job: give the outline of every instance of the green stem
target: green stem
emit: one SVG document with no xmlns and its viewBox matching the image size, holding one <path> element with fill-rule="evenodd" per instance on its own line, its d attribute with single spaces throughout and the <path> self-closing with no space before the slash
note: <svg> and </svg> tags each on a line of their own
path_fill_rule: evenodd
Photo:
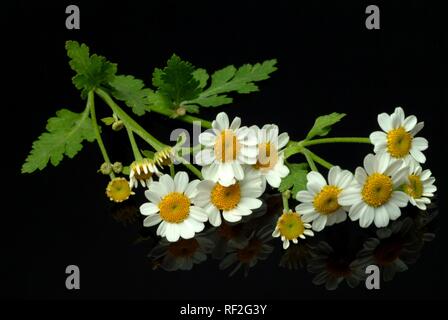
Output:
<svg viewBox="0 0 448 320">
<path fill-rule="evenodd" d="M 212 128 L 211 123 L 212 122 L 193 116 L 189 115 L 185 115 L 183 116 L 179 116 L 174 119 L 176 119 L 189 123 L 200 122 L 202 127 L 208 129 Z M 172 109 L 163 108 L 155 105 L 151 105 L 150 108 L 151 111 L 164 115 L 168 117 L 172 117 L 173 113 Z"/>
<path fill-rule="evenodd" d="M 173 177 L 175 176 L 175 169 L 173 164 L 171 163 L 169 167 L 170 171 L 170 176 Z"/>
<path fill-rule="evenodd" d="M 325 138 L 310 140 L 305 140 L 300 142 L 300 144 L 304 147 L 320 144 L 335 143 L 366 143 L 370 144 L 371 142 L 369 138 L 359 137 L 337 137 L 333 138 Z"/>
<path fill-rule="evenodd" d="M 314 153 L 307 149 L 304 149 L 304 150 L 312 159 L 313 160 L 321 165 L 326 168 L 329 169 L 334 166 L 332 164 L 320 157 Z"/>
<path fill-rule="evenodd" d="M 97 142 L 103 157 L 104 161 L 109 164 L 111 164 L 108 154 L 100 134 L 99 127 L 97 123 L 95 108 L 94 99 L 94 92 L 90 90 L 88 94 L 87 105 L 90 110 L 92 124 Z M 109 175 L 111 179 L 115 179 L 115 175 L 112 171 Z"/>
<path fill-rule="evenodd" d="M 150 134 L 144 129 L 134 120 L 122 109 L 117 105 L 107 92 L 99 88 L 95 89 L 95 91 L 108 105 L 112 110 L 123 122 L 126 126 L 143 139 L 149 144 L 157 151 L 159 151 L 165 147 L 165 145 Z"/>
<path fill-rule="evenodd" d="M 310 154 L 312 152 L 308 151 L 310 150 L 305 149 L 301 150 L 302 153 L 305 157 L 312 171 L 314 171 L 318 172 L 318 170 L 315 164 L 313 159 Z"/>
<path fill-rule="evenodd" d="M 289 203 L 288 201 L 290 197 L 290 191 L 288 190 L 282 193 L 282 198 L 284 211 L 288 212 L 289 210 Z"/>
<path fill-rule="evenodd" d="M 131 145 L 135 160 L 139 161 L 143 159 L 143 158 L 136 143 L 135 138 L 131 129 L 129 129 L 126 125 L 126 128 Z"/>
</svg>

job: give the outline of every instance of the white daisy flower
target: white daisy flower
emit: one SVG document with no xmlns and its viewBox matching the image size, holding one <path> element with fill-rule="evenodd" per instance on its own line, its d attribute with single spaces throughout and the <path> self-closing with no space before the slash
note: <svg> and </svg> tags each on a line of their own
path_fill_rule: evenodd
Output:
<svg viewBox="0 0 448 320">
<path fill-rule="evenodd" d="M 157 168 L 154 162 L 150 159 L 144 158 L 145 159 L 133 161 L 131 165 L 130 164 L 129 184 L 131 188 L 137 188 L 139 181 L 143 187 L 147 187 L 152 181 L 154 175 L 161 175 Z"/>
<path fill-rule="evenodd" d="M 228 222 L 237 222 L 241 220 L 243 216 L 251 215 L 253 210 L 258 208 L 262 205 L 262 201 L 258 199 L 263 193 L 261 176 L 255 172 L 249 172 L 244 173 L 244 179 L 228 186 L 224 186 L 219 182 L 215 182 L 209 178 L 206 174 L 203 181 L 198 184 L 198 194 L 195 200 L 195 204 L 204 208 L 208 215 L 208 219 L 213 226 L 220 226 L 222 221 L 221 216 Z"/>
<path fill-rule="evenodd" d="M 161 176 L 158 182 L 153 182 L 145 192 L 145 196 L 150 202 L 145 203 L 140 207 L 140 211 L 143 215 L 148 216 L 144 219 L 143 226 L 149 227 L 160 223 L 156 234 L 167 238 L 168 241 L 173 242 L 178 241 L 179 238 L 188 239 L 193 238 L 195 234 L 204 229 L 204 223 L 208 218 L 205 210 L 192 204 L 197 193 L 197 187 L 199 180 L 190 181 L 186 172 L 178 172 L 173 179 L 170 175 L 166 174 Z"/>
<path fill-rule="evenodd" d="M 431 176 L 431 171 L 427 169 L 422 171 L 422 167 L 414 162 L 410 162 L 408 174 L 403 190 L 409 197 L 411 204 L 417 207 L 422 210 L 426 210 L 426 205 L 431 203 L 430 198 L 434 196 L 434 193 L 437 189 L 435 185 L 434 186 L 435 178 Z"/>
<path fill-rule="evenodd" d="M 369 138 L 374 145 L 374 153 L 384 153 L 393 158 L 406 160 L 410 158 L 420 163 L 424 163 L 427 159 L 422 152 L 428 148 L 428 141 L 424 138 L 415 136 L 424 126 L 423 122 L 417 123 L 417 118 L 413 115 L 406 117 L 402 108 L 398 107 L 391 115 L 384 113 L 378 114 L 378 123 L 383 131 L 376 131 L 372 133 Z"/>
<path fill-rule="evenodd" d="M 348 208 L 341 206 L 338 199 L 342 191 L 350 186 L 353 180 L 353 174 L 347 170 L 342 170 L 337 165 L 329 169 L 328 179 L 329 184 L 320 173 L 312 171 L 307 174 L 307 190 L 299 191 L 296 196 L 296 200 L 303 202 L 296 207 L 296 211 L 300 213 L 304 222 L 312 223 L 312 229 L 316 231 L 321 231 L 326 226 L 330 226 L 336 223 L 346 221 Z"/>
<path fill-rule="evenodd" d="M 280 186 L 281 180 L 289 174 L 289 170 L 285 164 L 284 166 L 284 158 L 282 150 L 287 144 L 289 141 L 289 137 L 287 133 L 283 133 L 279 135 L 279 130 L 277 125 L 271 124 L 266 124 L 261 129 L 257 126 L 253 126 L 249 128 L 255 132 L 257 139 L 258 152 L 257 161 L 251 168 L 261 174 L 264 187 L 267 181 L 272 187 L 277 188 Z"/>
<path fill-rule="evenodd" d="M 212 181 L 217 181 L 224 186 L 229 186 L 234 184 L 235 180 L 241 180 L 245 177 L 242 165 L 247 164 L 255 165 L 257 156 L 257 140 L 253 131 L 246 127 L 240 127 L 241 121 L 240 117 L 235 117 L 229 126 L 229 119 L 226 113 L 220 112 L 212 123 L 213 129 L 199 134 L 199 143 L 206 147 L 195 155 L 196 164 L 203 165 L 202 174 L 211 177 Z"/>
<path fill-rule="evenodd" d="M 400 208 L 406 206 L 408 202 L 408 197 L 404 192 L 397 190 L 403 183 L 407 175 L 408 167 L 402 167 L 402 161 L 398 160 L 393 160 L 384 153 L 375 155 L 369 153 L 364 160 L 364 168 L 358 167 L 355 173 L 355 178 L 352 186 L 342 191 L 339 197 L 339 203 L 344 206 L 350 206 L 349 215 L 352 221 L 358 220 L 361 227 L 366 228 L 374 222 L 377 227 L 383 227 L 387 226 L 390 220 L 396 220 L 401 214 Z"/>
<path fill-rule="evenodd" d="M 312 227 L 309 223 L 304 223 L 299 213 L 289 210 L 287 213 L 285 210 L 278 220 L 275 229 L 272 234 L 273 237 L 281 237 L 283 244 L 283 248 L 286 249 L 289 247 L 291 240 L 294 244 L 298 244 L 298 238 L 305 239 L 305 236 L 314 236 L 314 232 L 308 229 Z"/>
</svg>

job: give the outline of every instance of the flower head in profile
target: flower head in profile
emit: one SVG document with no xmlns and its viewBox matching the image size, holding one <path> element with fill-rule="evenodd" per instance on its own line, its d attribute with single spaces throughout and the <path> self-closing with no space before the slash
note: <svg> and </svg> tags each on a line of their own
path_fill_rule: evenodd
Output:
<svg viewBox="0 0 448 320">
<path fill-rule="evenodd" d="M 130 165 L 129 184 L 131 188 L 137 188 L 139 183 L 144 187 L 147 187 L 152 181 L 154 176 L 160 174 L 154 162 L 150 159 L 144 158 L 145 159 L 135 161 Z"/>
<path fill-rule="evenodd" d="M 244 171 L 242 165 L 247 164 L 255 165 L 257 157 L 257 140 L 253 131 L 246 127 L 240 127 L 241 120 L 238 116 L 230 123 L 226 113 L 220 112 L 212 123 L 213 129 L 199 134 L 199 143 L 206 147 L 195 155 L 195 159 L 198 164 L 205 167 L 202 170 L 203 175 L 210 177 L 211 180 L 218 181 L 221 185 L 226 187 L 234 184 L 235 180 L 242 180 L 244 177 Z"/>
<path fill-rule="evenodd" d="M 396 220 L 401 214 L 400 208 L 405 207 L 408 202 L 408 196 L 398 189 L 405 180 L 408 171 L 408 167 L 402 167 L 403 161 L 391 159 L 383 153 L 375 155 L 371 154 L 367 155 L 364 160 L 364 168 L 359 167 L 356 169 L 354 182 L 352 186 L 342 191 L 339 197 L 339 202 L 341 205 L 350 206 L 349 215 L 352 221 L 358 220 L 361 227 L 365 228 L 369 226 L 373 223 L 378 227 L 384 227 L 388 225 L 390 220 Z"/>
<path fill-rule="evenodd" d="M 289 247 L 291 240 L 294 244 L 298 244 L 298 238 L 305 239 L 305 236 L 314 236 L 313 231 L 309 230 L 312 226 L 308 223 L 304 223 L 299 213 L 291 211 L 284 211 L 282 215 L 278 219 L 274 232 L 272 234 L 273 237 L 281 237 L 283 244 L 283 248 L 286 249 Z"/>
<path fill-rule="evenodd" d="M 431 176 L 431 171 L 427 169 L 422 171 L 422 167 L 414 162 L 410 162 L 409 167 L 408 175 L 402 190 L 409 196 L 410 203 L 422 210 L 426 210 L 427 205 L 431 203 L 431 199 L 434 195 L 434 193 L 437 189 L 434 184 L 435 178 Z"/>
<path fill-rule="evenodd" d="M 255 172 L 250 171 L 245 173 L 243 180 L 237 181 L 233 184 L 228 186 L 224 186 L 219 182 L 206 179 L 210 177 L 204 176 L 205 180 L 201 181 L 198 185 L 198 194 L 195 201 L 196 204 L 204 208 L 208 215 L 210 223 L 214 226 L 219 226 L 222 222 L 221 215 L 228 222 L 237 222 L 241 220 L 243 216 L 247 216 L 252 214 L 253 210 L 258 208 L 262 205 L 262 201 L 256 198 L 261 196 L 264 190 L 262 186 L 261 176 Z"/>
<path fill-rule="evenodd" d="M 111 180 L 108 184 L 106 188 L 106 194 L 107 196 L 110 200 L 118 203 L 127 200 L 130 196 L 134 194 L 132 191 L 130 186 L 128 182 L 125 178 L 119 177 Z"/>
<path fill-rule="evenodd" d="M 339 201 L 339 197 L 342 191 L 347 188 L 352 184 L 353 174 L 347 170 L 342 170 L 337 165 L 329 169 L 328 180 L 328 184 L 324 177 L 318 172 L 312 171 L 307 174 L 307 190 L 299 191 L 295 199 L 302 202 L 296 207 L 296 211 L 300 213 L 304 222 L 312 223 L 313 230 L 320 231 L 326 226 L 330 226 L 334 224 L 342 222 L 346 220 L 348 208 L 341 205 Z"/>
<path fill-rule="evenodd" d="M 250 128 L 256 133 L 258 150 L 257 161 L 252 167 L 252 168 L 260 173 L 264 184 L 267 182 L 272 187 L 277 188 L 280 186 L 281 180 L 289 174 L 289 170 L 284 163 L 284 158 L 282 150 L 287 144 L 289 140 L 289 137 L 287 133 L 283 133 L 279 134 L 278 126 L 273 124 L 263 125 L 261 129 L 255 125 Z"/>
<path fill-rule="evenodd" d="M 411 159 L 419 163 L 424 163 L 426 160 L 426 156 L 421 152 L 428 148 L 428 141 L 424 138 L 420 137 L 416 137 L 416 135 L 424 126 L 423 122 L 417 122 L 417 118 L 413 115 L 406 117 L 402 108 L 398 107 L 391 115 L 384 113 L 378 114 L 378 123 L 383 131 L 376 131 L 370 134 L 370 139 L 374 146 L 375 153 L 385 153 L 389 158 L 406 160 Z"/>
<path fill-rule="evenodd" d="M 159 224 L 156 234 L 167 238 L 168 241 L 173 242 L 178 241 L 179 238 L 190 239 L 194 237 L 195 233 L 202 231 L 204 228 L 204 223 L 208 218 L 205 210 L 193 204 L 194 199 L 197 193 L 197 187 L 199 180 L 190 181 L 186 172 L 178 172 L 173 179 L 170 175 L 166 174 L 161 176 L 158 182 L 153 182 L 145 192 L 145 195 L 149 201 L 140 206 L 140 212 L 146 216 L 143 223 L 144 227 L 149 227 Z"/>
</svg>

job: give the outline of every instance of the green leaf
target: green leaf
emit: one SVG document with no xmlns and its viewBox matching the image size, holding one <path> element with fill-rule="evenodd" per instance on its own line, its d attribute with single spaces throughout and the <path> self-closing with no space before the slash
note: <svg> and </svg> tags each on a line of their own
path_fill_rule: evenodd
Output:
<svg viewBox="0 0 448 320">
<path fill-rule="evenodd" d="M 116 99 L 124 101 L 127 106 L 131 107 L 134 113 L 139 116 L 143 115 L 145 111 L 149 111 L 149 103 L 148 97 L 154 92 L 150 89 L 144 88 L 144 84 L 142 80 L 134 78 L 133 76 L 127 75 L 120 75 L 113 78 L 113 80 L 109 83 L 112 88 L 112 93 Z"/>
<path fill-rule="evenodd" d="M 287 164 L 290 171 L 289 175 L 282 179 L 282 181 L 279 187 L 279 192 L 283 192 L 292 188 L 291 192 L 294 198 L 298 192 L 306 189 L 308 166 L 306 163 L 301 163 L 299 164 Z"/>
<path fill-rule="evenodd" d="M 83 147 L 82 143 L 85 139 L 90 142 L 94 141 L 95 137 L 94 130 L 88 115 L 88 109 L 81 113 L 75 113 L 65 109 L 57 111 L 56 116 L 49 119 L 46 128 L 48 132 L 41 134 L 38 139 L 34 142 L 30 153 L 22 167 L 22 173 L 30 173 L 38 169 L 41 170 L 45 168 L 49 161 L 56 167 L 62 160 L 64 155 L 73 158 Z"/>
<path fill-rule="evenodd" d="M 340 121 L 346 114 L 335 112 L 328 115 L 321 116 L 316 119 L 314 124 L 312 128 L 309 132 L 306 138 L 306 139 L 310 139 L 314 137 L 315 136 L 323 136 L 327 135 L 330 131 L 332 125 Z"/>
<path fill-rule="evenodd" d="M 258 86 L 253 82 L 264 80 L 269 78 L 269 74 L 278 69 L 274 65 L 278 62 L 274 59 L 272 60 L 268 60 L 262 63 L 258 63 L 254 65 L 246 64 L 237 69 L 232 65 L 217 71 L 212 75 L 210 86 L 205 90 L 195 99 L 189 101 L 186 103 L 198 104 L 204 107 L 214 107 L 231 103 L 233 100 L 224 93 L 235 92 L 244 94 L 256 91 L 258 91 Z"/>
<path fill-rule="evenodd" d="M 159 93 L 169 98 L 175 105 L 179 105 L 183 101 L 195 99 L 201 91 L 200 85 L 204 80 L 204 74 L 200 72 L 196 76 L 202 77 L 199 82 L 193 75 L 195 68 L 191 63 L 181 60 L 177 55 L 173 55 L 167 62 L 167 66 L 163 70 L 155 68 L 153 75 L 153 85 L 157 87 Z"/>
<path fill-rule="evenodd" d="M 112 125 L 115 121 L 116 120 L 112 117 L 104 117 L 106 118 L 102 118 L 101 120 L 104 124 L 108 126 Z"/>
<path fill-rule="evenodd" d="M 199 82 L 199 88 L 203 89 L 207 84 L 207 82 L 209 78 L 209 76 L 206 70 L 201 68 L 197 68 L 192 74 L 195 79 Z"/>
<path fill-rule="evenodd" d="M 77 89 L 81 90 L 82 97 L 85 98 L 88 92 L 93 89 L 109 82 L 114 78 L 117 68 L 116 64 L 110 63 L 103 57 L 95 54 L 91 55 L 89 53 L 89 48 L 84 44 L 80 44 L 75 41 L 67 41 L 66 46 L 67 54 L 71 59 L 69 63 L 71 68 L 77 73 L 72 79 L 73 83 Z"/>
<path fill-rule="evenodd" d="M 152 91 L 148 96 L 147 98 L 149 107 L 153 106 L 157 108 L 158 109 L 168 109 L 172 110 L 173 109 L 173 105 L 169 98 L 157 92 Z"/>
</svg>

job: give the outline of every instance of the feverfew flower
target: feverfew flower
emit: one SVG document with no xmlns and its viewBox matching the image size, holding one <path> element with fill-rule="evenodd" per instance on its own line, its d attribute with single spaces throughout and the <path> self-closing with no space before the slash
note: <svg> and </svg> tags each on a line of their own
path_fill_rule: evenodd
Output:
<svg viewBox="0 0 448 320">
<path fill-rule="evenodd" d="M 337 165 L 329 169 L 328 180 L 329 184 L 320 173 L 312 171 L 307 174 L 307 190 L 297 192 L 296 200 L 303 202 L 296 207 L 296 211 L 300 213 L 304 222 L 312 223 L 313 230 L 320 231 L 326 226 L 330 226 L 336 223 L 342 222 L 346 220 L 348 208 L 341 205 L 339 201 L 339 197 L 342 191 L 351 185 L 353 178 L 353 174 L 347 170 L 342 170 Z"/>
<path fill-rule="evenodd" d="M 403 192 L 398 190 L 405 180 L 408 171 L 407 167 L 402 167 L 402 161 L 394 160 L 384 153 L 375 155 L 370 154 L 365 157 L 364 162 L 364 168 L 359 167 L 356 169 L 354 183 L 352 186 L 342 191 L 339 197 L 339 204 L 346 206 L 350 206 L 349 215 L 352 221 L 358 220 L 361 227 L 366 228 L 374 222 L 377 227 L 384 227 L 388 225 L 390 220 L 396 220 L 401 214 L 400 208 L 406 206 L 408 202 L 408 196 Z"/>
<path fill-rule="evenodd" d="M 434 196 L 434 193 L 437 189 L 435 185 L 434 186 L 435 178 L 431 176 L 431 171 L 427 169 L 422 171 L 422 167 L 412 161 L 409 165 L 409 169 L 405 184 L 403 187 L 403 191 L 407 194 L 412 205 L 416 206 L 422 210 L 426 210 L 426 205 L 431 203 L 430 198 Z"/>
<path fill-rule="evenodd" d="M 409 158 L 419 163 L 423 163 L 427 160 L 422 152 L 428 148 L 428 141 L 424 138 L 415 136 L 424 126 L 423 122 L 417 123 L 417 118 L 413 115 L 406 117 L 402 108 L 398 107 L 391 115 L 384 113 L 378 114 L 378 123 L 383 131 L 376 131 L 370 134 L 370 139 L 374 146 L 374 153 L 384 153 L 394 159 L 408 160 Z"/>
<path fill-rule="evenodd" d="M 210 177 L 214 181 L 218 181 L 221 185 L 226 187 L 235 183 L 235 180 L 242 180 L 244 177 L 244 171 L 242 165 L 247 164 L 252 165 L 256 163 L 257 155 L 257 140 L 253 131 L 246 127 L 240 127 L 241 119 L 237 116 L 229 125 L 229 119 L 226 113 L 220 112 L 212 123 L 213 129 L 199 135 L 199 143 L 206 147 L 196 154 L 195 160 L 200 165 L 205 167 L 202 170 L 203 175 Z"/>
<path fill-rule="evenodd" d="M 298 238 L 305 239 L 305 236 L 314 236 L 313 231 L 309 230 L 312 226 L 308 223 L 304 223 L 299 213 L 291 211 L 284 211 L 282 215 L 278 219 L 275 229 L 272 234 L 273 237 L 281 237 L 283 244 L 283 248 L 286 249 L 289 247 L 291 240 L 294 244 L 298 244 Z"/>
</svg>

